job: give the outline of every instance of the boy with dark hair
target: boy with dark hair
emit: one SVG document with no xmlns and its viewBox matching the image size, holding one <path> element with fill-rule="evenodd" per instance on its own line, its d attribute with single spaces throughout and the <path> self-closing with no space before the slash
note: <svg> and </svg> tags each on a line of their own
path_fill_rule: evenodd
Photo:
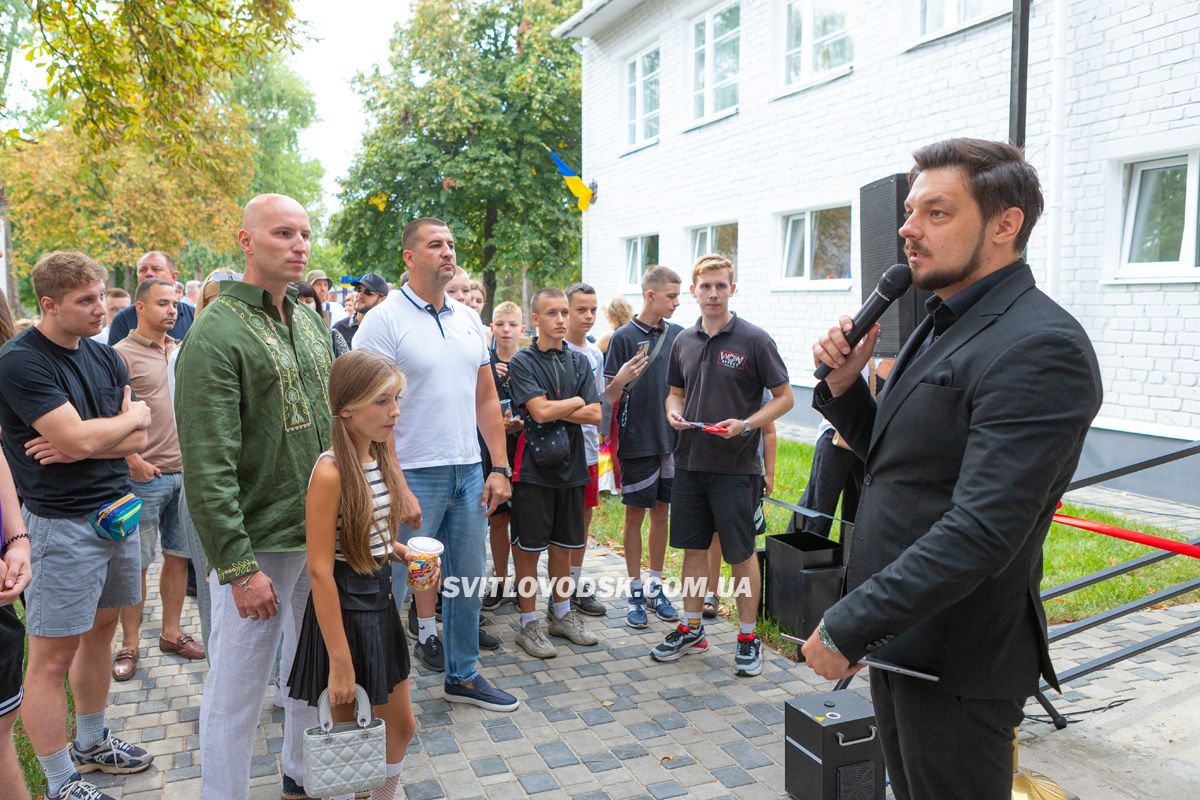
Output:
<svg viewBox="0 0 1200 800">
<path fill-rule="evenodd" d="M 697 324 L 680 334 L 671 351 L 668 378 L 670 391 L 666 404 L 666 420 L 680 433 L 676 454 L 675 510 L 671 519 L 671 545 L 685 550 L 683 567 L 685 620 L 650 652 L 657 661 L 674 661 L 693 649 L 703 651 L 707 645 L 702 623 L 703 595 L 696 585 L 706 573 L 707 553 L 716 530 L 724 558 L 740 585 L 748 584 L 749 594 L 735 590 L 740 625 L 734 662 L 736 676 L 757 676 L 762 670 L 762 641 L 755 631 L 761 582 L 755 546 L 756 516 L 763 498 L 761 429 L 790 409 L 794 402 L 787 370 L 772 338 L 763 330 L 729 311 L 729 300 L 735 289 L 733 264 L 721 255 L 705 255 L 693 267 L 692 293 L 702 310 Z M 770 389 L 771 399 L 763 405 L 763 389 Z"/>
<path fill-rule="evenodd" d="M 625 515 L 623 535 L 624 554 L 631 583 L 627 624 L 635 629 L 648 627 L 647 603 L 662 621 L 676 621 L 679 615 L 662 589 L 662 572 L 667 543 L 668 512 L 675 469 L 673 454 L 677 436 L 662 414 L 667 394 L 667 364 L 672 345 L 682 328 L 667 321 L 679 305 L 681 277 L 668 267 L 656 266 L 643 276 L 643 305 L 639 314 L 612 334 L 606 358 L 604 399 L 611 404 L 618 423 L 617 444 Z M 650 517 L 649 544 L 649 573 L 644 592 L 641 580 L 642 524 L 648 509 Z"/>
<path fill-rule="evenodd" d="M 508 366 L 513 403 L 520 408 L 527 424 L 519 440 L 513 474 L 512 542 L 522 627 L 516 642 L 534 657 L 549 658 L 557 654 L 536 616 L 534 583 L 540 554 L 549 548 L 548 574 L 552 581 L 552 619 L 547 632 L 583 646 L 598 644 L 598 637 L 584 629 L 582 621 L 570 603 L 570 551 L 585 548 L 584 498 L 589 479 L 586 463 L 582 426 L 600 424 L 601 409 L 588 359 L 564 343 L 568 327 L 569 310 L 566 295 L 557 288 L 540 289 L 532 298 L 532 320 L 539 330 L 533 345 L 517 353 Z"/>
</svg>

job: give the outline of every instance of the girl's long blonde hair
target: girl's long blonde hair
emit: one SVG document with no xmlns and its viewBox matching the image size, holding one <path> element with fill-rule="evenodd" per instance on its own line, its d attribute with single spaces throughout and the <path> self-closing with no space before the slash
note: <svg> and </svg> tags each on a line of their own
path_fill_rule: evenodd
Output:
<svg viewBox="0 0 1200 800">
<path fill-rule="evenodd" d="M 340 416 L 341 412 L 353 412 L 363 409 L 384 393 L 402 394 L 406 384 L 405 376 L 397 367 L 380 356 L 364 351 L 351 351 L 335 360 L 330 373 L 329 394 L 332 416 L 332 450 L 339 470 L 341 487 L 340 514 L 341 524 L 340 549 L 348 565 L 358 573 L 369 574 L 376 572 L 379 566 L 371 554 L 371 538 L 374 531 L 374 499 L 364 471 L 358 466 L 360 462 L 345 419 Z M 389 543 L 400 525 L 400 471 L 385 442 L 371 442 L 370 455 L 377 463 L 391 499 L 391 507 L 384 538 Z"/>
</svg>

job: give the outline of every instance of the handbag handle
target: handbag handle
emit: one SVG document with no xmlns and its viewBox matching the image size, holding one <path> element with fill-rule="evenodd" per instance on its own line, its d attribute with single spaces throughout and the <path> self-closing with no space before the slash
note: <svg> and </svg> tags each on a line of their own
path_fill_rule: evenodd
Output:
<svg viewBox="0 0 1200 800">
<path fill-rule="evenodd" d="M 366 728 L 373 719 L 373 715 L 368 695 L 363 687 L 355 684 L 355 712 L 358 728 Z M 319 725 L 324 733 L 331 732 L 333 725 L 328 688 L 321 692 L 318 703 Z"/>
</svg>

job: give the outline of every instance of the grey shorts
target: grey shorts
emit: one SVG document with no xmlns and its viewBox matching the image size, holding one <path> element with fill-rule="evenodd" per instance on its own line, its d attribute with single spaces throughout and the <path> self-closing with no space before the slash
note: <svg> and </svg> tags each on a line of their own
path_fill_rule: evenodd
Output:
<svg viewBox="0 0 1200 800">
<path fill-rule="evenodd" d="M 98 608 L 116 608 L 136 604 L 141 598 L 140 543 L 137 532 L 121 542 L 102 539 L 83 517 L 56 519 L 41 517 L 23 507 L 22 511 L 32 546 L 32 580 L 26 592 L 27 610 L 26 629 L 29 636 L 64 637 L 85 633 L 93 627 L 95 613 Z"/>
</svg>

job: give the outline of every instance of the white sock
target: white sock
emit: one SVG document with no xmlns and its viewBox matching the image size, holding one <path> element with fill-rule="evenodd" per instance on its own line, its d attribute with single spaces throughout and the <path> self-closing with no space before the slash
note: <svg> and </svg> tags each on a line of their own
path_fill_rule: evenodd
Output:
<svg viewBox="0 0 1200 800">
<path fill-rule="evenodd" d="M 536 612 L 522 612 L 520 618 L 520 623 L 522 628 L 532 622 L 536 621 L 537 616 Z"/>
<path fill-rule="evenodd" d="M 370 796 L 370 800 L 395 800 L 396 795 L 400 782 L 400 775 L 403 768 L 404 758 L 399 763 L 386 765 L 385 776 L 385 781 L 383 785 L 371 791 Z"/>
<path fill-rule="evenodd" d="M 553 603 L 553 614 L 556 619 L 563 619 L 570 611 L 571 603 L 569 599 Z"/>
<path fill-rule="evenodd" d="M 397 776 L 401 774 L 404 766 L 405 760 L 403 757 L 398 763 L 386 765 L 385 776 L 390 777 Z"/>
<path fill-rule="evenodd" d="M 661 575 L 661 571 L 652 570 L 648 570 L 648 575 L 646 583 L 646 595 L 649 596 L 657 595 L 661 588 L 662 584 Z"/>
<path fill-rule="evenodd" d="M 739 634 L 744 635 L 750 635 L 755 633 L 755 623 L 749 623 L 739 622 Z"/>
<path fill-rule="evenodd" d="M 573 590 L 573 594 L 579 594 L 580 590 L 580 583 L 582 570 L 582 566 L 570 566 L 570 576 L 572 580 Z"/>
<path fill-rule="evenodd" d="M 69 748 L 65 748 L 48 756 L 36 756 L 47 779 L 47 794 L 58 794 L 62 787 L 76 770 L 69 752 Z"/>
<path fill-rule="evenodd" d="M 437 634 L 436 621 L 436 616 L 431 616 L 427 618 L 418 617 L 418 640 L 423 645 L 429 637 Z"/>
<path fill-rule="evenodd" d="M 77 727 L 75 741 L 79 748 L 84 751 L 88 751 L 105 739 L 105 713 L 103 710 L 92 714 L 79 714 L 76 718 Z"/>
</svg>

